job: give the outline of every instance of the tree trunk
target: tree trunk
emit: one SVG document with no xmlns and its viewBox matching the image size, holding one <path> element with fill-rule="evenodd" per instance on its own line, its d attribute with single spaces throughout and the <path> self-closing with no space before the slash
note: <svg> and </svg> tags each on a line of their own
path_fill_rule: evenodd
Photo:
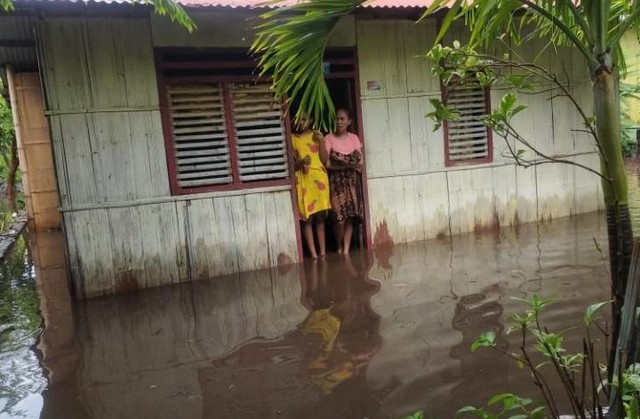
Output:
<svg viewBox="0 0 640 419">
<path fill-rule="evenodd" d="M 618 97 L 616 90 L 616 76 L 607 70 L 602 70 L 596 75 L 593 89 L 594 95 L 594 109 L 596 120 L 596 126 L 602 152 L 601 161 L 601 172 L 606 179 L 602 179 L 602 186 L 607 213 L 607 218 L 611 281 L 613 328 L 612 344 L 609 359 L 609 367 L 613 366 L 616 353 L 616 349 L 622 310 L 632 250 L 632 229 L 629 215 L 627 181 L 620 141 L 620 111 Z"/>
<path fill-rule="evenodd" d="M 19 164 L 18 157 L 16 136 L 12 136 L 11 141 L 11 147 L 9 159 L 7 179 L 7 199 L 9 207 L 12 212 L 16 212 L 17 208 L 16 195 L 16 176 Z"/>
</svg>

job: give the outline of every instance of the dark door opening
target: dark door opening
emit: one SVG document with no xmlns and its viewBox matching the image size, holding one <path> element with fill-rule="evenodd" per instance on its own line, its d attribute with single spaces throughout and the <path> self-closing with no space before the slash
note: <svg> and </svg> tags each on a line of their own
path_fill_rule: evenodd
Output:
<svg viewBox="0 0 640 419">
<path fill-rule="evenodd" d="M 325 51 L 323 71 L 329 92 L 335 108 L 346 108 L 350 113 L 352 123 L 349 130 L 357 135 L 365 146 L 362 126 L 362 116 L 360 105 L 356 52 L 355 48 L 332 48 Z M 363 206 L 363 219 L 355 221 L 351 245 L 351 250 L 369 247 L 371 239 L 368 221 L 368 209 L 366 179 L 366 160 L 362 173 L 358 177 L 358 190 L 360 194 Z M 335 237 L 334 223 L 330 215 L 326 222 L 326 252 L 336 252 L 338 247 Z M 299 237 L 304 256 L 309 258 L 310 254 L 301 233 Z M 304 226 L 300 225 L 299 232 L 303 231 Z M 291 104 L 292 110 L 296 108 L 295 103 Z"/>
<path fill-rule="evenodd" d="M 357 107 L 356 84 L 354 80 L 354 76 L 342 77 L 332 77 L 329 75 L 326 80 L 335 108 L 346 108 L 350 113 L 352 122 L 350 131 L 357 135 L 362 141 L 363 137 L 359 127 L 361 126 L 358 119 L 359 113 Z M 353 221 L 354 231 L 350 250 L 354 250 L 366 247 L 366 231 L 365 233 L 366 219 Z M 326 229 L 326 247 L 328 253 L 336 252 L 338 247 L 335 237 L 335 223 L 330 215 L 326 221 L 325 225 Z M 362 198 L 363 204 L 366 209 L 365 195 L 363 189 L 363 175 L 360 175 L 358 188 Z M 305 258 L 310 256 L 309 250 L 303 244 L 303 250 Z M 367 211 L 364 211 L 366 217 Z M 301 232 L 303 227 L 301 223 Z"/>
</svg>

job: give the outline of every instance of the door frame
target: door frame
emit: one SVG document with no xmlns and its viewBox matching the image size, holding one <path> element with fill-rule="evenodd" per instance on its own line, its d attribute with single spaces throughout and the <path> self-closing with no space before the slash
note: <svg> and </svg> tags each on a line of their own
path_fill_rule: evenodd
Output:
<svg viewBox="0 0 640 419">
<path fill-rule="evenodd" d="M 370 213 L 368 193 L 367 161 L 366 156 L 366 141 L 364 133 L 364 129 L 359 74 L 359 66 L 356 47 L 342 47 L 338 48 L 327 48 L 325 62 L 329 63 L 330 67 L 334 65 L 342 69 L 331 74 L 331 72 L 325 75 L 325 79 L 340 80 L 351 80 L 352 94 L 354 102 L 354 109 L 350 111 L 355 112 L 357 123 L 354 128 L 363 145 L 362 152 L 364 157 L 361 175 L 362 183 L 363 214 L 364 240 L 363 245 L 364 249 L 372 249 L 373 245 L 371 232 Z M 293 177 L 292 197 L 294 202 L 296 218 L 295 225 L 297 235 L 299 256 L 301 262 L 303 259 L 303 248 L 302 237 L 299 224 L 299 216 L 297 206 L 297 190 L 295 186 L 295 174 Z M 334 53 L 338 57 L 331 57 Z"/>
</svg>

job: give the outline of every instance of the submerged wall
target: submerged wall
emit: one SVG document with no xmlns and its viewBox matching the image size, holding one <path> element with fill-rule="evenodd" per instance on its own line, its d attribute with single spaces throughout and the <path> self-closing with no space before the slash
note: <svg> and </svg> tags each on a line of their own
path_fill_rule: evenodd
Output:
<svg viewBox="0 0 640 419">
<path fill-rule="evenodd" d="M 47 20 L 38 26 L 45 87 L 55 153 L 58 181 L 69 251 L 71 272 L 77 295 L 88 297 L 272 266 L 298 260 L 290 187 L 178 196 L 170 194 L 149 19 L 135 19 Z"/>
<path fill-rule="evenodd" d="M 598 210 L 602 204 L 599 178 L 582 169 L 558 164 L 524 168 L 515 166 L 504 154 L 507 150 L 505 140 L 493 134 L 493 162 L 446 168 L 443 129 L 433 131 L 434 123 L 424 116 L 432 109 L 428 99 L 441 97 L 440 81 L 431 74 L 430 65 L 421 56 L 428 51 L 436 35 L 436 22 L 360 20 L 356 24 L 362 106 L 365 136 L 371 227 L 378 242 L 407 242 L 472 231 L 495 229 L 500 227 Z M 584 134 L 571 130 L 584 128 L 582 122 L 566 98 L 552 98 L 552 92 L 540 95 L 520 96 L 518 100 L 529 108 L 513 120 L 524 136 L 543 152 L 568 159 L 597 169 L 599 162 L 594 143 Z M 548 47 L 545 53 L 536 56 L 545 46 L 531 43 L 517 52 L 525 60 L 536 60 L 561 75 L 566 71 L 573 77 L 571 88 L 587 111 L 592 107 L 589 101 L 590 82 L 580 55 L 570 50 L 554 51 Z M 452 32 L 444 42 L 450 45 L 453 40 L 464 40 L 463 32 Z M 491 107 L 497 106 L 504 92 L 492 90 Z"/>
</svg>

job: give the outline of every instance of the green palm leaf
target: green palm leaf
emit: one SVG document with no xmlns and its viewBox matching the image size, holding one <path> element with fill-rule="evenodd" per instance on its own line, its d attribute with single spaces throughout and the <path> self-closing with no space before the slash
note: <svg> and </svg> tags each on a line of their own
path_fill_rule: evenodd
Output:
<svg viewBox="0 0 640 419">
<path fill-rule="evenodd" d="M 260 56 L 259 61 L 260 74 L 273 76 L 273 87 L 276 97 L 297 104 L 295 120 L 306 114 L 311 116 L 317 128 L 330 129 L 333 125 L 335 118 L 335 110 L 323 75 L 323 59 L 328 40 L 340 19 L 354 10 L 364 0 L 310 0 L 310 1 L 269 11 L 261 15 L 261 21 L 256 27 L 257 34 L 252 46 L 251 50 Z"/>
</svg>

